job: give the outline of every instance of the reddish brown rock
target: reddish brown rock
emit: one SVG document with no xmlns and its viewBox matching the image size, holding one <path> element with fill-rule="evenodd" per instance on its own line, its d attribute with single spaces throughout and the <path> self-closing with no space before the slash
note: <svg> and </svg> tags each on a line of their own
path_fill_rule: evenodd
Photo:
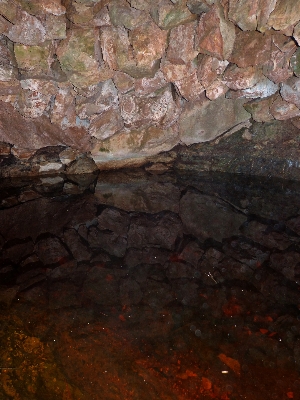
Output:
<svg viewBox="0 0 300 400">
<path fill-rule="evenodd" d="M 93 93 L 82 93 L 82 96 L 77 96 L 76 101 L 76 111 L 78 115 L 81 119 L 88 119 L 94 114 L 100 114 L 105 111 L 112 107 L 118 107 L 118 92 L 112 80 L 110 78 L 109 80 L 102 82 L 95 86 Z"/>
<path fill-rule="evenodd" d="M 103 58 L 110 68 L 115 70 L 119 70 L 135 78 L 149 77 L 153 77 L 159 68 L 160 59 L 164 53 L 166 47 L 167 33 L 158 28 L 152 21 L 131 30 L 129 35 L 125 28 L 121 27 L 102 27 L 100 40 Z"/>
<path fill-rule="evenodd" d="M 235 38 L 235 28 L 232 22 L 225 19 L 222 7 L 215 4 L 208 13 L 202 15 L 199 22 L 195 48 L 201 53 L 207 54 L 222 60 L 228 59 L 233 49 Z"/>
<path fill-rule="evenodd" d="M 158 70 L 159 66 L 158 63 L 165 51 L 167 44 L 167 32 L 163 31 L 157 27 L 154 23 L 149 21 L 147 24 L 138 27 L 132 30 L 129 36 L 135 57 L 137 67 L 140 77 L 147 76 L 154 76 L 153 70 Z"/>
<path fill-rule="evenodd" d="M 157 90 L 162 88 L 168 84 L 168 83 L 165 79 L 163 73 L 159 70 L 155 75 L 153 78 L 147 78 L 137 79 L 135 80 L 134 85 L 135 93 L 140 96 L 144 96 L 154 92 Z"/>
<path fill-rule="evenodd" d="M 175 84 L 181 95 L 188 101 L 195 101 L 200 99 L 201 95 L 204 92 L 204 88 L 200 82 L 199 82 L 196 70 L 192 73 L 192 74 L 183 79 L 179 81 L 175 81 Z"/>
<path fill-rule="evenodd" d="M 254 86 L 262 77 L 262 72 L 256 67 L 251 66 L 244 68 L 240 68 L 233 64 L 227 68 L 223 75 L 223 79 L 225 83 L 230 89 L 237 90 L 249 88 Z"/>
<path fill-rule="evenodd" d="M 118 31 L 115 27 L 109 26 L 105 26 L 101 28 L 100 33 L 100 39 L 101 49 L 103 57 L 103 60 L 106 62 L 110 69 L 115 70 L 118 68 L 116 56 L 116 52 L 118 36 Z"/>
<path fill-rule="evenodd" d="M 190 62 L 186 64 L 173 64 L 165 60 L 161 63 L 161 70 L 165 78 L 168 82 L 172 82 L 179 81 L 186 78 L 188 76 L 192 75 L 196 69 L 196 66 L 194 62 Z"/>
<path fill-rule="evenodd" d="M 300 2 L 296 1 L 284 0 L 277 0 L 276 6 L 273 12 L 272 12 L 268 21 L 268 25 L 276 30 L 283 30 L 297 23 L 300 19 Z"/>
<path fill-rule="evenodd" d="M 284 82 L 281 87 L 280 93 L 283 99 L 284 100 L 295 105 L 299 108 L 300 108 L 300 78 L 295 77 L 291 77 L 291 78 Z"/>
<path fill-rule="evenodd" d="M 300 116 L 300 109 L 295 106 L 294 104 L 290 103 L 289 103 L 284 100 L 279 96 L 270 107 L 270 111 L 274 118 L 280 120 L 285 120 L 296 117 Z"/>
<path fill-rule="evenodd" d="M 90 150 L 89 136 L 83 128 L 75 128 L 62 130 L 59 126 L 51 123 L 47 117 L 43 116 L 33 120 L 25 118 L 9 104 L 0 102 L 0 119 L 1 121 L 0 136 L 2 140 L 8 143 L 13 143 L 16 148 L 23 149 L 37 149 L 48 146 L 53 146 L 63 144 L 86 151 Z"/>
<path fill-rule="evenodd" d="M 75 98 L 76 94 L 72 86 L 73 85 L 61 83 L 58 86 L 57 92 L 55 94 L 55 98 L 54 103 L 50 112 L 50 117 L 51 123 L 58 124 L 64 129 L 68 127 L 76 127 L 76 119 Z"/>
<path fill-rule="evenodd" d="M 94 116 L 91 120 L 90 126 L 89 127 L 89 131 L 90 135 L 99 139 L 103 140 L 113 135 L 124 127 L 124 123 L 119 109 L 116 109 L 112 107 L 99 115 Z"/>
<path fill-rule="evenodd" d="M 263 34 L 259 32 L 255 31 L 246 31 L 244 32 L 239 32 L 236 37 L 233 51 L 231 55 L 228 60 L 242 68 L 264 64 L 270 59 L 271 49 L 271 36 L 268 34 Z"/>
<path fill-rule="evenodd" d="M 227 85 L 225 84 L 221 78 L 217 78 L 210 86 L 206 88 L 205 92 L 206 96 L 209 100 L 215 100 L 220 97 L 226 94 L 228 91 L 229 90 Z"/>
<path fill-rule="evenodd" d="M 167 51 L 167 59 L 170 63 L 177 64 L 183 64 L 193 60 L 197 56 L 198 52 L 194 50 L 195 39 L 195 35 L 197 23 L 198 22 L 194 21 L 193 22 L 173 28 L 170 33 L 169 41 L 169 45 Z"/>
<path fill-rule="evenodd" d="M 263 66 L 263 72 L 265 76 L 266 76 L 275 83 L 279 83 L 283 82 L 293 75 L 293 72 L 290 68 L 290 60 L 295 51 L 297 47 L 292 39 L 282 34 L 279 33 L 272 35 L 271 57 Z"/>
<path fill-rule="evenodd" d="M 54 96 L 57 91 L 57 87 L 53 82 L 36 79 L 27 79 L 21 81 L 21 86 L 23 90 L 20 92 L 18 100 L 16 107 L 20 113 L 26 117 L 35 118 L 42 116 L 44 112 L 50 103 L 52 96 Z"/>
<path fill-rule="evenodd" d="M 11 152 L 11 145 L 7 143 L 3 142 L 0 142 L 0 155 L 9 155 Z"/>
<path fill-rule="evenodd" d="M 217 77 L 223 73 L 229 63 L 228 61 L 221 61 L 214 57 L 213 57 L 206 55 L 199 55 L 199 65 L 197 71 L 198 78 L 202 85 L 206 88 L 207 88 L 215 81 Z"/>
</svg>

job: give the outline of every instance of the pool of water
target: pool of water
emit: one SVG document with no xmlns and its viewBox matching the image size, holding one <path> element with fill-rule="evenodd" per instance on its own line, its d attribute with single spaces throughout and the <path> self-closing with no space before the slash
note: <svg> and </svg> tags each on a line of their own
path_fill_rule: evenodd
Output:
<svg viewBox="0 0 300 400">
<path fill-rule="evenodd" d="M 42 400 L 187 399 L 300 399 L 300 183 L 236 175 L 187 173 L 150 173 L 139 169 L 94 175 L 66 177 L 62 176 L 3 180 L 0 185 L 0 399 Z"/>
</svg>

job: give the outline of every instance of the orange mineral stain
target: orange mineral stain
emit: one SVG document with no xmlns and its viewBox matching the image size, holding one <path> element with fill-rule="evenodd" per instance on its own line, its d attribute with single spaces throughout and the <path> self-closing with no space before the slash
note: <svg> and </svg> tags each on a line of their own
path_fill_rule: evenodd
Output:
<svg viewBox="0 0 300 400">
<path fill-rule="evenodd" d="M 234 371 L 237 375 L 240 375 L 240 365 L 239 361 L 236 360 L 230 357 L 227 357 L 225 354 L 221 353 L 218 357 L 221 361 Z"/>
</svg>

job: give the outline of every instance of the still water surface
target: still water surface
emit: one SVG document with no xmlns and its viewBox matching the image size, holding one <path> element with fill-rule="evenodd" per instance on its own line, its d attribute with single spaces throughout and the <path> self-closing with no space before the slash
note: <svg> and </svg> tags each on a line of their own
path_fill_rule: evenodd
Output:
<svg viewBox="0 0 300 400">
<path fill-rule="evenodd" d="M 86 176 L 4 180 L 0 184 L 0 399 L 33 400 L 50 399 L 74 400 L 227 399 L 300 399 L 300 183 L 252 178 L 245 176 L 165 173 L 161 175 L 137 170 Z"/>
</svg>

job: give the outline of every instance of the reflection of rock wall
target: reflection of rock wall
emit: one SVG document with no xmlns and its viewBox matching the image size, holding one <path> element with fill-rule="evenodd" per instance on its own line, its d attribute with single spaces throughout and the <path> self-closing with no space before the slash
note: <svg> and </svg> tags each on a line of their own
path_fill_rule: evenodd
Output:
<svg viewBox="0 0 300 400">
<path fill-rule="evenodd" d="M 300 128 L 300 2 L 287 0 L 171 0 L 3 0 L 0 4 L 0 100 L 5 103 L 0 108 L 1 121 L 0 140 L 10 146 L 0 146 L 4 154 L 12 154 L 23 159 L 32 155 L 31 151 L 47 146 L 64 145 L 84 151 L 91 151 L 96 162 L 153 155 L 170 149 L 179 143 L 189 144 L 210 141 L 232 128 L 253 118 L 257 122 L 289 119 Z M 12 121 L 12 129 L 6 118 Z"/>
</svg>

